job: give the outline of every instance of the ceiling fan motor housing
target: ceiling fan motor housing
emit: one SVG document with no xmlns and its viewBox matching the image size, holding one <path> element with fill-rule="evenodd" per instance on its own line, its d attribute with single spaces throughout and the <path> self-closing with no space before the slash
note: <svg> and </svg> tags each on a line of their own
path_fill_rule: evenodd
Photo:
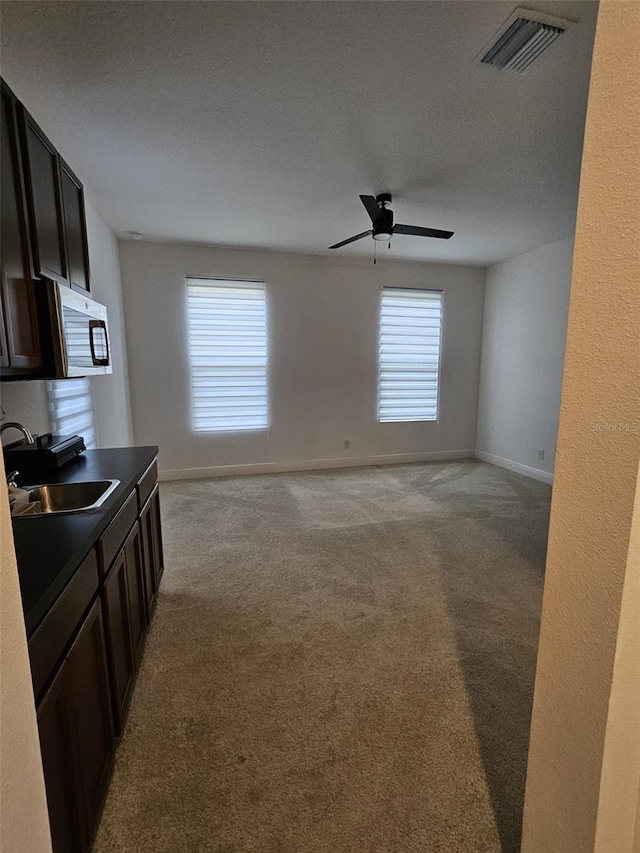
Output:
<svg viewBox="0 0 640 853">
<path fill-rule="evenodd" d="M 386 205 L 392 202 L 392 196 L 388 193 L 383 193 L 376 196 L 380 211 L 375 221 L 372 235 L 373 239 L 382 240 L 390 240 L 393 230 L 393 212 L 387 209 Z"/>
</svg>

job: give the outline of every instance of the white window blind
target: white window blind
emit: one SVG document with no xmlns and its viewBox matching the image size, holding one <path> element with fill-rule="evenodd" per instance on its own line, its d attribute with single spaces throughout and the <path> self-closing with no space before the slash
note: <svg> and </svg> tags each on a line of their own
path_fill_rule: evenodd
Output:
<svg viewBox="0 0 640 853">
<path fill-rule="evenodd" d="M 187 278 L 189 345 L 194 431 L 202 432 L 266 429 L 268 425 L 266 300 L 264 282 Z"/>
<path fill-rule="evenodd" d="M 92 448 L 96 446 L 96 437 L 92 388 L 88 377 L 49 381 L 47 387 L 51 425 L 51 431 L 58 435 L 79 435 L 83 437 L 87 448 Z"/>
<path fill-rule="evenodd" d="M 414 289 L 382 288 L 379 352 L 379 422 L 430 421 L 437 419 L 442 306 L 442 292 Z"/>
</svg>

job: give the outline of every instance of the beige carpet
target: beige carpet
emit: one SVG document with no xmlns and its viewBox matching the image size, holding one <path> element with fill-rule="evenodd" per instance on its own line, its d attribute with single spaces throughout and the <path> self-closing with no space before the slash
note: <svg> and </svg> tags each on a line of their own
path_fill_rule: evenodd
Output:
<svg viewBox="0 0 640 853">
<path fill-rule="evenodd" d="M 550 495 L 549 486 L 476 461 L 171 483 L 161 486 L 167 570 L 95 847 L 96 851 L 311 853 L 512 853 L 518 845 Z"/>
</svg>

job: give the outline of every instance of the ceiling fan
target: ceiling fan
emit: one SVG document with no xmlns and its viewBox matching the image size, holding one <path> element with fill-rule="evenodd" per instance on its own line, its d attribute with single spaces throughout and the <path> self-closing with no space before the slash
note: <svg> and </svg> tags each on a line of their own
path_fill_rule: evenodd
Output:
<svg viewBox="0 0 640 853">
<path fill-rule="evenodd" d="M 391 194 L 383 193 L 376 196 L 360 195 L 361 200 L 372 222 L 373 228 L 328 247 L 332 249 L 336 249 L 367 236 L 372 236 L 374 240 L 390 242 L 391 238 L 394 234 L 401 234 L 446 239 L 452 237 L 454 232 L 409 225 L 393 224 L 393 212 L 386 206 L 392 202 Z"/>
</svg>

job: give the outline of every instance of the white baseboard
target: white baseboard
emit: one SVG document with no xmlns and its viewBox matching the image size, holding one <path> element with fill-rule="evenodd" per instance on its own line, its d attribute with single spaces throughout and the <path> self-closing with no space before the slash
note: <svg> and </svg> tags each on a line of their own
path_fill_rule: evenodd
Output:
<svg viewBox="0 0 640 853">
<path fill-rule="evenodd" d="M 461 450 L 459 451 L 439 451 L 419 453 L 380 455 L 354 458 L 334 458 L 287 462 L 271 462 L 235 465 L 178 469 L 160 470 L 159 481 L 165 481 L 211 478 L 226 476 L 249 475 L 273 473 L 301 472 L 305 471 L 398 464 L 420 462 L 449 461 L 474 458 L 474 450 Z"/>
<path fill-rule="evenodd" d="M 483 451 L 475 450 L 475 457 L 480 460 L 512 471 L 549 484 L 553 484 L 553 474 L 510 460 Z"/>
</svg>

